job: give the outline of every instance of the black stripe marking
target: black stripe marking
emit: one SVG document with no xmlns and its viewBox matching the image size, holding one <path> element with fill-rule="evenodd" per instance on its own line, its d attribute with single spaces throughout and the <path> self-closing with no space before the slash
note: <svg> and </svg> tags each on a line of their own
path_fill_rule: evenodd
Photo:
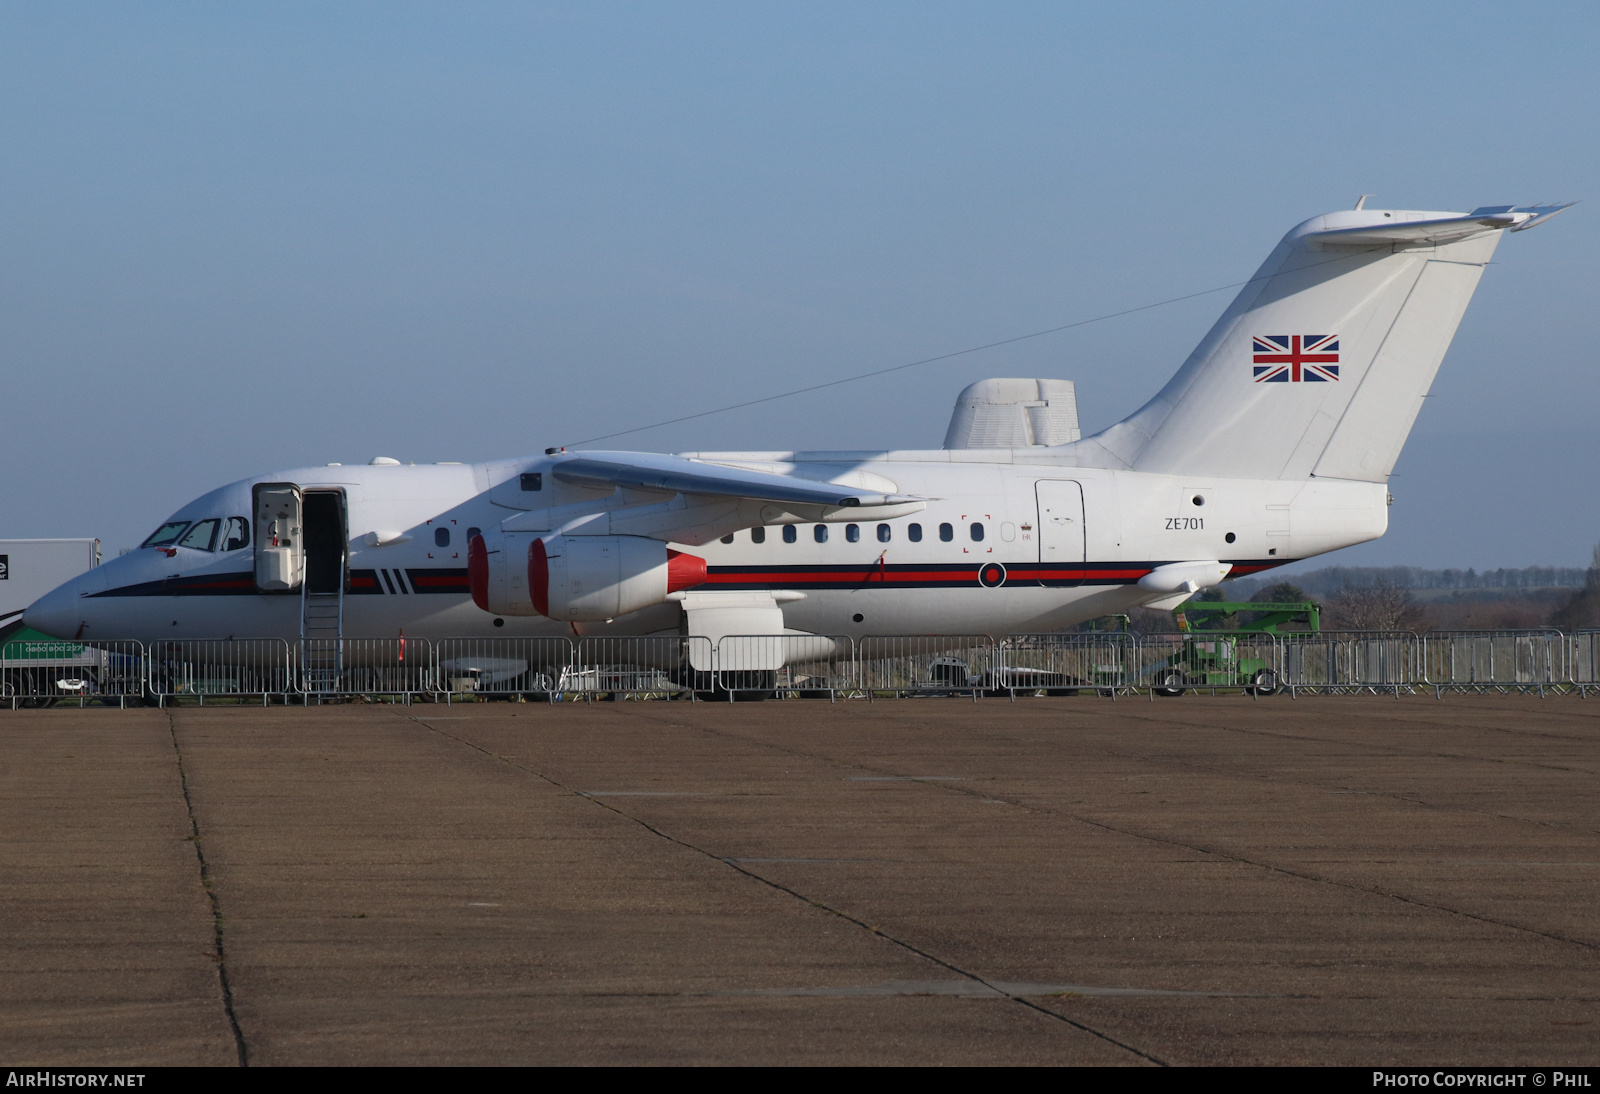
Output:
<svg viewBox="0 0 1600 1094">
<path fill-rule="evenodd" d="M 210 596 L 239 595 L 256 595 L 253 571 L 173 577 L 111 589 L 92 594 L 90 598 L 107 597 L 205 595 Z"/>
</svg>

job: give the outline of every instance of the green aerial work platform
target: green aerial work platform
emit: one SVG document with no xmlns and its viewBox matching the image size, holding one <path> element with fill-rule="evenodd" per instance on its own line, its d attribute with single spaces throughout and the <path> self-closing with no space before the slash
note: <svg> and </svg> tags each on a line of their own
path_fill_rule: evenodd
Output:
<svg viewBox="0 0 1600 1094">
<path fill-rule="evenodd" d="M 1220 631 L 1225 629 L 1217 625 L 1227 617 L 1243 612 L 1260 613 L 1262 617 L 1247 626 L 1234 627 L 1231 633 L 1257 633 L 1278 634 L 1281 628 L 1297 623 L 1304 624 L 1306 629 L 1313 632 L 1320 631 L 1320 606 L 1313 602 L 1248 602 L 1196 601 L 1190 600 L 1173 609 L 1180 631 Z M 1201 616 L 1191 623 L 1189 616 Z"/>
<path fill-rule="evenodd" d="M 1189 688 L 1241 687 L 1251 694 L 1267 695 L 1278 689 L 1278 674 L 1272 662 L 1254 649 L 1261 643 L 1248 641 L 1253 636 L 1274 636 L 1295 623 L 1312 632 L 1320 630 L 1320 607 L 1312 602 L 1265 602 L 1190 601 L 1173 610 L 1182 637 L 1181 645 L 1152 671 L 1152 687 L 1157 695 L 1178 696 Z M 1247 626 L 1226 630 L 1218 625 L 1242 612 L 1258 613 L 1258 617 Z M 1241 653 L 1241 638 L 1248 651 Z"/>
</svg>

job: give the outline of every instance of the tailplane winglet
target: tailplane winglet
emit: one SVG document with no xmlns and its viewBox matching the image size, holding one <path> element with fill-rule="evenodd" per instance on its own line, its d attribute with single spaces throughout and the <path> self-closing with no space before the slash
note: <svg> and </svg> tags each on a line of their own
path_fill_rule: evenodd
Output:
<svg viewBox="0 0 1600 1094">
<path fill-rule="evenodd" d="M 1467 214 L 1444 216 L 1384 210 L 1382 222 L 1346 227 L 1336 227 L 1306 233 L 1302 239 L 1325 249 L 1329 247 L 1439 243 L 1452 242 L 1503 229 L 1523 231 L 1547 220 L 1570 207 L 1572 202 L 1558 205 L 1517 207 L 1507 205 L 1480 207 Z"/>
</svg>

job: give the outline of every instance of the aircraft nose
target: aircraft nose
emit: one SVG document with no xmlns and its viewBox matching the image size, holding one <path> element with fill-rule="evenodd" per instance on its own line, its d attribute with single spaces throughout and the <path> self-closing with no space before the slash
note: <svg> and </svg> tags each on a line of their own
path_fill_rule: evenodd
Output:
<svg viewBox="0 0 1600 1094">
<path fill-rule="evenodd" d="M 25 626 L 53 637 L 65 639 L 73 638 L 84 621 L 82 612 L 81 579 L 75 579 L 49 592 L 25 609 L 23 620 Z"/>
</svg>

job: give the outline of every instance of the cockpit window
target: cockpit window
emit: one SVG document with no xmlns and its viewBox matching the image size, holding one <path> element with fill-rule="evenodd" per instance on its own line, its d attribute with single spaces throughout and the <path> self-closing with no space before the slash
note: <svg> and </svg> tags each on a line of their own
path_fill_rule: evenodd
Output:
<svg viewBox="0 0 1600 1094">
<path fill-rule="evenodd" d="M 175 521 L 164 524 L 143 543 L 141 547 L 154 547 L 170 545 L 176 541 L 189 526 L 190 522 L 186 521 Z"/>
<path fill-rule="evenodd" d="M 179 546 L 191 549 L 210 552 L 215 550 L 216 537 L 221 521 L 217 517 L 195 523 L 188 533 L 179 541 Z"/>
<path fill-rule="evenodd" d="M 228 519 L 225 527 L 221 549 L 225 552 L 230 552 L 248 547 L 250 542 L 250 530 L 249 523 L 245 518 L 236 516 Z"/>
</svg>

